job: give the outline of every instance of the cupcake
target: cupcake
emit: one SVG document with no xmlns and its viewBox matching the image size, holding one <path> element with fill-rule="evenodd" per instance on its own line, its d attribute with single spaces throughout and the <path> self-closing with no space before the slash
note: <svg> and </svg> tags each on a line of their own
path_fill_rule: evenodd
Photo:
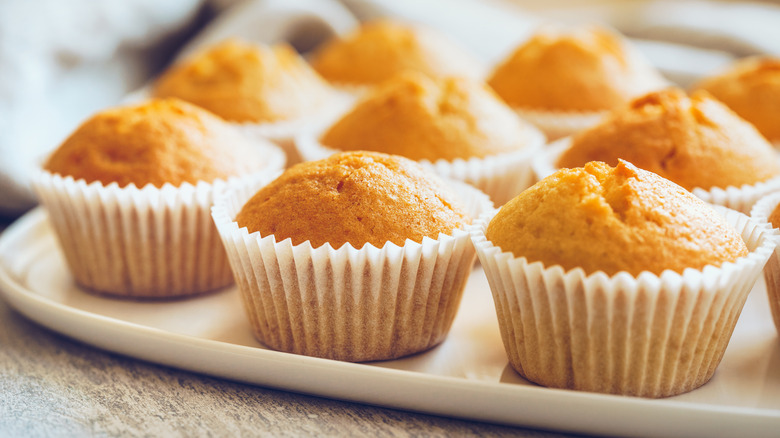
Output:
<svg viewBox="0 0 780 438">
<path fill-rule="evenodd" d="M 666 397 L 690 391 L 709 381 L 720 361 L 745 301 L 775 244 L 768 229 L 737 212 L 720 207 L 717 211 L 679 186 L 621 160 L 615 168 L 599 162 L 588 163 L 584 168 L 563 169 L 535 184 L 497 211 L 483 215 L 471 228 L 472 238 L 493 294 L 502 337 L 511 366 L 527 380 L 551 387 L 646 397 Z"/>
<path fill-rule="evenodd" d="M 151 94 L 156 97 L 175 97 L 197 105 L 231 122 L 241 125 L 249 134 L 268 138 L 280 145 L 286 152 L 290 163 L 298 162 L 292 137 L 309 129 L 317 129 L 325 125 L 340 112 L 347 100 L 336 92 L 288 45 L 267 46 L 231 38 L 173 66 L 155 82 Z"/>
<path fill-rule="evenodd" d="M 367 152 L 344 152 L 323 160 L 297 164 L 257 192 L 250 186 L 230 191 L 214 205 L 213 217 L 225 245 L 255 335 L 262 344 L 281 351 L 347 361 L 367 361 L 391 359 L 423 351 L 443 341 L 454 319 L 475 255 L 465 228 L 471 217 L 493 206 L 482 193 L 466 185 L 459 186 L 460 199 L 436 176 L 406 158 Z"/>
<path fill-rule="evenodd" d="M 707 91 L 730 108 L 741 117 L 754 125 L 760 133 L 776 146 L 780 147 L 780 89 L 780 58 L 760 57 L 751 57 L 739 61 L 731 66 L 729 70 L 703 80 L 693 88 Z"/>
<path fill-rule="evenodd" d="M 466 79 L 449 77 L 431 78 L 421 73 L 407 72 L 387 81 L 370 92 L 358 103 L 317 138 L 313 135 L 298 137 L 297 142 L 301 155 L 307 160 L 318 159 L 339 151 L 364 150 L 400 155 L 419 162 L 445 177 L 470 183 L 486 193 L 498 204 L 503 204 L 532 183 L 531 157 L 544 145 L 544 135 L 531 125 L 522 121 L 486 87 L 480 83 Z"/>
<path fill-rule="evenodd" d="M 88 290 L 120 297 L 145 298 L 167 298 L 198 294 L 222 288 L 233 283 L 226 255 L 209 215 L 213 197 L 229 181 L 268 179 L 284 166 L 284 155 L 276 146 L 266 143 L 250 143 L 232 127 L 206 111 L 176 99 L 150 100 L 140 105 L 105 110 L 88 119 L 49 156 L 32 184 L 46 209 L 76 283 Z"/>
<path fill-rule="evenodd" d="M 769 304 L 771 312 L 776 329 L 780 332 L 780 249 L 776 248 L 771 255 L 764 269 L 764 276 Z M 753 207 L 751 211 L 751 217 L 760 222 L 765 224 L 773 230 L 776 239 L 780 239 L 778 229 L 780 226 L 780 192 L 775 192 L 760 199 Z"/>
<path fill-rule="evenodd" d="M 488 80 L 488 84 L 513 108 L 524 118 L 536 124 L 551 140 L 572 134 L 594 124 L 609 110 L 624 104 L 634 97 L 665 86 L 666 82 L 646 60 L 618 34 L 603 28 L 592 26 L 565 30 L 550 28 L 540 29 L 495 68 Z"/>
<path fill-rule="evenodd" d="M 624 159 L 643 169 L 651 171 L 682 186 L 708 202 L 722 205 L 748 213 L 754 202 L 764 194 L 780 188 L 780 165 L 772 147 L 754 128 L 705 92 L 695 92 L 689 98 L 681 89 L 669 88 L 639 97 L 623 108 L 614 111 L 600 123 L 551 148 L 547 156 L 537 158 L 544 161 L 548 156 L 557 168 L 581 166 L 590 161 L 603 161 L 611 165 L 616 165 L 619 159 Z M 543 170 L 538 165 L 541 176 L 551 173 L 552 169 Z"/>
<path fill-rule="evenodd" d="M 388 20 L 377 20 L 363 24 L 354 31 L 341 38 L 336 38 L 326 43 L 314 53 L 310 61 L 313 68 L 332 84 L 354 90 L 360 90 L 383 82 L 405 71 L 415 71 L 431 76 L 458 76 L 481 80 L 483 73 L 483 69 L 480 64 L 441 34 L 419 25 L 405 24 Z"/>
</svg>

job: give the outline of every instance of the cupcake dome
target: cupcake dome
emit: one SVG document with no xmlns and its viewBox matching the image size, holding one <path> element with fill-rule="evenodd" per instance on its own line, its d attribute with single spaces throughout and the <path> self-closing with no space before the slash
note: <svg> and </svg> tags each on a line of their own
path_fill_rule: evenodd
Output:
<svg viewBox="0 0 780 438">
<path fill-rule="evenodd" d="M 561 265 L 565 271 L 579 267 L 589 274 L 600 270 L 611 276 L 623 270 L 635 276 L 646 270 L 657 275 L 668 269 L 681 273 L 686 268 L 701 269 L 707 265 L 718 265 L 747 255 L 747 248 L 735 230 L 709 206 L 681 187 L 650 172 L 639 169 L 621 159 L 614 169 L 601 162 L 590 162 L 583 168 L 563 169 L 539 182 L 505 205 L 489 224 L 486 235 L 494 244 L 518 257 L 525 257 L 531 262 L 540 261 L 546 266 Z"/>
<path fill-rule="evenodd" d="M 543 28 L 521 45 L 504 61 L 497 66 L 488 80 L 488 84 L 512 107 L 557 111 L 594 111 L 607 110 L 625 103 L 633 97 L 664 86 L 665 82 L 652 66 L 630 47 L 618 34 L 599 27 L 592 26 L 567 30 Z"/>
<path fill-rule="evenodd" d="M 333 99 L 333 90 L 293 49 L 285 45 L 267 46 L 229 39 L 187 59 L 169 69 L 156 82 L 151 94 L 156 97 L 176 97 L 200 106 L 229 121 L 236 122 L 273 122 L 299 118 L 319 111 Z"/>
<path fill-rule="evenodd" d="M 116 183 L 121 187 L 132 184 L 140 188 L 150 184 L 158 188 L 167 183 L 176 186 L 186 183 L 209 182 L 257 170 L 267 162 L 261 151 L 226 123 L 209 112 L 177 99 L 154 99 L 139 105 L 109 109 L 92 116 L 65 140 L 49 157 L 43 167 L 47 171 L 91 183 L 97 181 L 105 185 Z"/>
<path fill-rule="evenodd" d="M 707 91 L 730 108 L 741 117 L 754 125 L 763 136 L 773 143 L 780 143 L 780 82 L 780 58 L 758 57 L 751 57 L 738 61 L 725 72 L 705 79 L 696 85 L 693 89 L 702 89 Z"/>
<path fill-rule="evenodd" d="M 579 167 L 590 161 L 603 161 L 611 165 L 617 164 L 618 159 L 624 159 L 643 169 L 651 171 L 690 190 L 698 187 L 706 190 L 715 187 L 741 186 L 766 181 L 780 175 L 780 168 L 773 148 L 753 127 L 705 92 L 695 92 L 689 98 L 682 90 L 671 88 L 638 97 L 627 106 L 614 111 L 599 124 L 574 136 L 570 145 L 557 160 L 557 167 Z"/>
<path fill-rule="evenodd" d="M 404 24 L 387 20 L 379 20 L 363 24 L 353 32 L 343 37 L 328 42 L 314 54 L 311 64 L 323 77 L 334 84 L 349 85 L 375 85 L 405 71 L 410 70 L 433 76 L 451 75 L 467 77 L 476 79 L 481 77 L 482 70 L 477 62 L 442 35 L 432 30 L 420 26 Z"/>
<path fill-rule="evenodd" d="M 483 157 L 520 150 L 538 140 L 539 132 L 522 121 L 486 87 L 479 83 L 459 78 L 431 78 L 419 73 L 406 73 L 389 80 L 370 92 L 349 112 L 336 122 L 321 135 L 320 140 L 323 145 L 337 150 L 366 150 L 401 155 L 410 159 L 435 161 L 441 159 L 450 161 L 457 158 Z"/>
<path fill-rule="evenodd" d="M 438 177 L 411 161 L 400 157 L 365 152 L 335 154 L 324 161 L 307 162 L 294 166 L 251 198 L 237 215 L 236 222 L 250 232 L 258 231 L 263 236 L 274 235 L 278 242 L 290 237 L 294 246 L 308 240 L 314 248 L 328 243 L 335 249 L 346 243 L 360 249 L 366 242 L 380 248 L 387 242 L 402 246 L 407 238 L 419 243 L 425 237 L 436 239 L 440 233 L 447 234 L 469 223 L 469 218 L 458 206 L 458 200 Z"/>
</svg>

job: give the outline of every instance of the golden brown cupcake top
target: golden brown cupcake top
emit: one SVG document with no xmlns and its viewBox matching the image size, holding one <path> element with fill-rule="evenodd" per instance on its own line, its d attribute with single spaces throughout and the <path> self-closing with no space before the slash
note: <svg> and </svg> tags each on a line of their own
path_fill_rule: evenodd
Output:
<svg viewBox="0 0 780 438">
<path fill-rule="evenodd" d="M 176 97 L 198 105 L 231 122 L 271 122 L 299 118 L 320 110 L 333 96 L 331 87 L 288 45 L 267 46 L 230 39 L 173 66 L 158 79 L 152 92 L 155 97 Z"/>
<path fill-rule="evenodd" d="M 233 128 L 214 115 L 193 105 L 174 99 L 154 99 L 139 105 L 115 108 L 100 112 L 88 119 L 55 150 L 43 166 L 49 172 L 84 180 L 88 183 L 99 181 L 105 185 L 116 182 L 121 188 L 133 182 L 138 188 L 151 184 L 159 188 L 166 182 L 178 187 L 185 182 L 194 183 L 201 181 L 210 182 L 259 169 L 263 166 L 264 161 L 254 145 L 250 144 Z"/>
<path fill-rule="evenodd" d="M 546 267 L 560 265 L 567 271 L 581 266 L 587 274 L 603 270 L 608 276 L 624 270 L 635 276 L 644 270 L 656 274 L 668 269 L 681 273 L 686 268 L 701 269 L 707 265 L 718 265 L 749 254 L 745 243 L 733 228 L 709 206 L 679 186 L 652 173 L 640 169 L 622 160 L 614 168 L 600 162 L 587 163 L 583 168 L 563 169 L 544 179 L 522 193 L 504 206 L 489 224 L 486 237 L 504 251 L 512 252 L 515 257 L 526 257 L 529 262 L 541 261 Z"/>
<path fill-rule="evenodd" d="M 724 103 L 740 116 L 755 126 L 769 141 L 780 142 L 780 79 L 780 58 L 757 57 L 743 59 L 736 63 L 727 71 L 719 75 L 708 78 L 697 84 L 695 88 L 707 90 L 717 99 Z"/>
<path fill-rule="evenodd" d="M 658 174 L 688 189 L 736 186 L 761 182 L 780 175 L 780 166 L 771 145 L 748 123 L 703 91 L 696 92 L 689 97 L 680 89 L 670 88 L 637 98 L 626 107 L 615 110 L 597 125 L 575 135 L 569 148 L 558 158 L 557 167 L 579 167 L 590 161 L 603 161 L 615 166 L 619 158 L 629 161 L 635 165 Z"/>
<path fill-rule="evenodd" d="M 538 139 L 540 135 L 535 129 L 524 123 L 486 87 L 480 83 L 465 79 L 451 78 L 431 78 L 420 73 L 408 72 L 387 81 L 367 94 L 364 99 L 325 132 L 320 139 L 322 145 L 341 150 L 367 150 L 400 155 L 416 160 L 425 159 L 430 160 L 480 157 L 518 150 Z"/>
<path fill-rule="evenodd" d="M 312 66 L 325 78 L 333 83 L 355 85 L 370 85 L 377 84 L 407 70 L 417 71 L 432 76 L 454 75 L 477 79 L 482 75 L 482 70 L 478 63 L 442 35 L 424 27 L 385 20 L 367 22 L 345 37 L 331 40 L 315 53 L 311 61 Z"/>
<path fill-rule="evenodd" d="M 594 111 L 607 110 L 626 103 L 630 98 L 664 86 L 665 82 L 653 67 L 624 41 L 619 35 L 603 28 L 593 26 L 568 30 L 546 28 L 539 31 L 517 49 L 502 63 L 496 67 L 487 83 L 511 106 L 532 109 L 559 111 Z"/>
<path fill-rule="evenodd" d="M 360 249 L 366 242 L 381 248 L 387 241 L 402 246 L 407 238 L 419 243 L 425 236 L 436 239 L 440 233 L 449 234 L 468 223 L 469 218 L 458 206 L 457 199 L 437 176 L 425 170 L 414 162 L 399 156 L 365 152 L 346 152 L 334 155 L 324 160 L 301 163 L 286 170 L 281 176 L 254 195 L 243 207 L 236 218 L 237 225 L 248 228 L 249 233 L 259 231 L 262 236 L 274 235 L 277 242 L 291 237 L 294 246 L 309 240 L 314 248 L 329 242 L 335 249 L 347 242 Z"/>
</svg>

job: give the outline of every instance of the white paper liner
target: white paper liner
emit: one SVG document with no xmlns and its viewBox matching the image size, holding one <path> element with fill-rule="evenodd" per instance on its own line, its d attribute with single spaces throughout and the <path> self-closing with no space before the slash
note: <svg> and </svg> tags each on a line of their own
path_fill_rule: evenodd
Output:
<svg viewBox="0 0 780 438">
<path fill-rule="evenodd" d="M 34 177 L 33 186 L 46 209 L 76 283 L 92 291 L 126 298 L 163 299 L 200 294 L 222 288 L 234 283 L 224 250 L 210 216 L 210 209 L 215 193 L 238 181 L 267 181 L 279 172 L 285 160 L 281 151 L 274 147 L 270 149 L 276 165 L 265 170 L 225 181 L 218 180 L 212 183 L 183 184 L 177 187 L 167 184 L 160 188 L 149 185 L 139 189 L 132 184 L 120 189 L 116 182 L 106 186 L 99 182 L 88 183 L 40 170 Z"/>
<path fill-rule="evenodd" d="M 516 107 L 512 108 L 519 117 L 531 123 L 541 130 L 546 136 L 549 141 L 553 141 L 563 137 L 569 136 L 595 125 L 609 112 L 607 111 L 548 111 L 535 109 Z"/>
<path fill-rule="evenodd" d="M 624 271 L 610 277 L 601 271 L 587 276 L 580 267 L 566 272 L 559 266 L 546 267 L 540 262 L 529 263 L 524 257 L 517 258 L 495 246 L 484 237 L 487 225 L 498 210 L 486 213 L 470 227 L 471 237 L 491 288 L 503 341 L 511 365 L 525 378 L 543 386 L 647 397 L 666 397 L 692 390 L 709 381 L 720 362 L 746 298 L 775 246 L 773 235 L 765 226 L 736 211 L 716 207 L 739 232 L 750 250 L 749 255 L 718 267 L 709 265 L 702 270 L 687 269 L 681 274 L 667 270 L 659 276 L 646 271 L 635 277 Z"/>
<path fill-rule="evenodd" d="M 517 151 L 489 156 L 483 158 L 475 157 L 467 159 L 457 158 L 451 161 L 441 159 L 434 162 L 427 160 L 416 161 L 421 165 L 433 171 L 442 177 L 467 183 L 487 194 L 496 205 L 502 205 L 530 186 L 535 182 L 535 176 L 531 164 L 534 156 L 543 149 L 545 141 L 544 134 L 528 125 L 529 133 L 528 143 Z M 314 133 L 309 133 L 296 137 L 295 142 L 298 150 L 304 161 L 313 161 L 323 159 L 342 151 L 324 146 L 318 140 L 318 135 Z"/>
<path fill-rule="evenodd" d="M 767 293 L 771 312 L 775 326 L 780 335 L 780 249 L 776 247 L 763 270 Z M 765 196 L 755 203 L 751 211 L 751 217 L 771 229 L 775 238 L 780 240 L 780 231 L 769 222 L 769 217 L 780 202 L 780 192 L 776 192 Z"/>
<path fill-rule="evenodd" d="M 278 144 L 288 155 L 288 166 L 298 162 L 290 162 L 290 152 L 294 158 L 299 157 L 294 142 L 294 137 L 310 132 L 320 132 L 330 125 L 343 115 L 355 102 L 355 97 L 347 93 L 341 92 L 334 92 L 333 98 L 318 110 L 308 115 L 295 119 L 262 123 L 231 123 L 251 138 L 259 137 L 270 140 Z"/>
<path fill-rule="evenodd" d="M 696 187 L 691 192 L 697 197 L 710 204 L 722 206 L 748 214 L 756 201 L 769 193 L 780 191 L 780 176 L 753 184 L 746 184 L 739 187 L 731 186 L 724 188 L 715 187 L 708 190 Z M 537 178 L 541 179 L 553 173 L 559 169 L 555 164 L 561 155 L 571 144 L 571 137 L 566 137 L 549 144 L 542 153 L 537 155 L 534 159 L 532 165 Z"/>
<path fill-rule="evenodd" d="M 348 243 L 335 250 L 328 244 L 313 249 L 309 241 L 293 246 L 289 238 L 277 243 L 273 235 L 263 237 L 239 227 L 233 219 L 244 203 L 257 191 L 255 187 L 235 188 L 216 200 L 212 215 L 228 254 L 250 323 L 257 339 L 270 348 L 293 353 L 354 362 L 391 359 L 426 350 L 443 341 L 456 314 L 465 284 L 476 258 L 466 230 L 456 230 L 450 235 L 440 235 L 438 239 L 424 238 L 422 244 L 407 240 L 403 247 L 388 242 L 381 249 L 369 244 L 358 250 Z M 462 183 L 458 189 L 467 212 L 472 213 L 491 209 L 492 205 L 484 194 Z"/>
</svg>

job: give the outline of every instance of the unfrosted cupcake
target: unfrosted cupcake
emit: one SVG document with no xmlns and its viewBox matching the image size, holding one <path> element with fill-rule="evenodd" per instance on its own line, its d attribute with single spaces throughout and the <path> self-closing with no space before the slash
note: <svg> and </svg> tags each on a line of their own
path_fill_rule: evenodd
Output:
<svg viewBox="0 0 780 438">
<path fill-rule="evenodd" d="M 249 142 L 232 127 L 206 111 L 176 99 L 150 100 L 140 105 L 105 110 L 88 119 L 51 154 L 34 180 L 33 185 L 50 218 L 75 281 L 89 290 L 121 297 L 146 298 L 166 298 L 197 294 L 219 289 L 233 282 L 224 250 L 209 215 L 214 193 L 224 188 L 226 181 L 267 179 L 284 167 L 284 154 L 275 146 L 268 143 Z"/>
<path fill-rule="evenodd" d="M 628 105 L 612 112 L 598 124 L 550 148 L 545 155 L 537 158 L 543 163 L 536 166 L 543 177 L 552 172 L 553 168 L 579 167 L 590 161 L 603 161 L 614 166 L 619 159 L 624 159 L 639 167 L 653 172 L 682 186 L 708 202 L 726 206 L 747 213 L 755 201 L 768 192 L 780 189 L 780 165 L 772 147 L 753 127 L 705 92 L 696 92 L 689 97 L 680 89 L 670 88 L 637 98 Z M 555 163 L 543 170 L 544 163 Z"/>
<path fill-rule="evenodd" d="M 531 157 L 544 145 L 544 136 L 536 128 L 520 119 L 486 87 L 480 83 L 466 79 L 447 77 L 432 78 L 420 73 L 408 72 L 387 81 L 370 92 L 358 103 L 317 138 L 313 135 L 298 137 L 297 142 L 299 150 L 304 159 L 318 159 L 339 151 L 350 150 L 366 150 L 400 155 L 420 162 L 445 177 L 470 183 L 486 193 L 498 204 L 503 204 L 532 183 Z"/>
<path fill-rule="evenodd" d="M 311 64 L 322 76 L 333 84 L 351 89 L 364 91 L 365 87 L 376 85 L 406 71 L 415 71 L 431 76 L 457 76 L 478 79 L 483 77 L 483 66 L 440 33 L 419 25 L 408 24 L 387 20 L 377 20 L 363 24 L 351 33 L 339 38 L 333 39 L 317 50 L 312 57 Z"/>
<path fill-rule="evenodd" d="M 524 118 L 536 124 L 551 140 L 572 134 L 596 123 L 607 111 L 624 104 L 634 97 L 665 86 L 666 82 L 654 68 L 632 47 L 619 34 L 597 26 L 563 29 L 550 27 L 542 28 L 521 45 L 505 60 L 496 67 L 487 82 L 502 98 Z"/>
<path fill-rule="evenodd" d="M 502 337 L 511 365 L 524 377 L 543 386 L 647 397 L 667 397 L 692 390 L 709 381 L 722 357 L 745 300 L 775 244 L 768 230 L 740 213 L 728 209 L 716 210 L 670 181 L 621 161 L 615 168 L 595 161 L 582 168 L 564 169 L 537 183 L 496 212 L 486 214 L 472 226 L 472 239 L 493 293 Z"/>
<path fill-rule="evenodd" d="M 320 129 L 338 115 L 342 108 L 349 100 L 332 89 L 291 47 L 284 45 L 269 46 L 233 39 L 228 39 L 186 59 L 170 68 L 155 82 L 151 94 L 156 97 L 173 97 L 185 100 L 206 109 L 228 121 L 241 125 L 249 134 L 262 136 L 278 143 L 285 151 L 291 164 L 298 161 L 293 143 L 294 136 L 311 129 Z"/>
<path fill-rule="evenodd" d="M 225 245 L 256 337 L 265 345 L 282 351 L 348 361 L 365 361 L 391 359 L 425 350 L 441 343 L 450 328 L 475 256 L 465 229 L 471 217 L 493 206 L 481 192 L 462 184 L 458 197 L 434 174 L 405 158 L 376 153 L 344 152 L 323 160 L 298 164 L 255 193 L 252 186 L 230 192 L 214 206 L 213 217 Z"/>
<path fill-rule="evenodd" d="M 769 305 L 776 329 L 780 334 L 780 249 L 775 248 L 764 269 L 764 276 Z M 765 224 L 773 230 L 775 239 L 780 240 L 780 231 L 777 230 L 780 226 L 780 192 L 775 192 L 760 199 L 753 207 L 751 211 L 751 217 L 760 222 Z"/>
<path fill-rule="evenodd" d="M 702 89 L 707 91 L 730 108 L 741 117 L 755 126 L 762 135 L 777 146 L 780 146 L 780 84 L 780 58 L 762 57 L 752 57 L 740 60 L 734 64 L 726 71 L 703 80 L 695 85 L 694 89 Z"/>
</svg>

